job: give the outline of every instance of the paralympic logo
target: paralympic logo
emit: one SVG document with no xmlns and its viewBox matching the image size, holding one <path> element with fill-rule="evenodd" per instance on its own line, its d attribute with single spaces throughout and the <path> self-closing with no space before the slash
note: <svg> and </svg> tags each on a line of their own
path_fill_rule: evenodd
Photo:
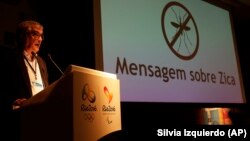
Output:
<svg viewBox="0 0 250 141">
<path fill-rule="evenodd" d="M 114 121 L 111 119 L 110 120 L 110 115 L 106 113 L 109 112 L 115 112 L 115 106 L 109 106 L 111 105 L 106 106 L 108 105 L 103 105 L 102 109 L 107 115 L 106 121 L 109 125 L 110 124 Z M 107 87 L 105 85 L 103 89 L 105 95 L 108 100 L 108 104 L 110 104 L 113 98 L 113 94 L 110 92 L 109 91 Z"/>
<path fill-rule="evenodd" d="M 110 104 L 111 100 L 112 102 L 113 94 L 109 92 L 108 88 L 105 86 L 104 87 L 104 93 L 108 100 L 108 104 Z"/>
</svg>

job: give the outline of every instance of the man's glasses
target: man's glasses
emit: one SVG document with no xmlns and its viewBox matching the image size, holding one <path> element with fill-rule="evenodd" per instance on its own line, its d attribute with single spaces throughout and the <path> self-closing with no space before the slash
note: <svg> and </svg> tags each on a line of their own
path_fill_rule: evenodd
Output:
<svg viewBox="0 0 250 141">
<path fill-rule="evenodd" d="M 26 32 L 33 37 L 35 39 L 39 39 L 41 37 L 43 41 L 44 39 L 44 35 L 39 33 L 40 32 L 34 31 L 29 31 L 31 32 Z"/>
</svg>

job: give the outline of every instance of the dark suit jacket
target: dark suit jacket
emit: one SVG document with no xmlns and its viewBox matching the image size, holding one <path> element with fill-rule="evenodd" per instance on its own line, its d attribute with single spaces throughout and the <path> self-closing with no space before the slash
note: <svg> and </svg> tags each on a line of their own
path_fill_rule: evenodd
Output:
<svg viewBox="0 0 250 141">
<path fill-rule="evenodd" d="M 27 70 L 27 68 L 24 61 L 24 57 L 23 53 L 9 48 L 1 48 L 0 51 L 1 51 L 0 58 L 0 79 L 2 84 L 0 84 L 0 126 L 1 130 L 0 131 L 0 137 L 10 135 L 7 133 L 18 133 L 19 119 L 18 114 L 12 110 L 12 104 L 16 99 L 21 98 L 28 98 L 32 97 L 32 92 L 29 77 Z M 41 57 L 38 56 L 37 58 L 40 69 L 41 74 L 44 85 L 46 88 L 49 84 L 48 79 L 48 76 L 46 64 Z M 8 136 L 8 138 L 13 137 L 15 136 Z"/>
<path fill-rule="evenodd" d="M 29 98 L 32 96 L 32 92 L 31 88 L 30 81 L 28 73 L 27 68 L 24 61 L 24 55 L 22 54 L 17 54 L 17 60 L 16 58 L 17 64 L 16 62 L 17 66 L 16 67 L 20 74 L 17 77 L 19 81 L 19 82 L 15 85 L 19 87 L 16 89 L 18 89 L 22 90 L 18 92 L 20 93 L 19 95 L 20 97 Z M 40 70 L 40 72 L 42 79 L 44 87 L 47 87 L 49 84 L 48 80 L 48 76 L 46 64 L 44 60 L 39 56 L 37 56 L 37 59 Z M 20 85 L 20 82 L 24 82 L 22 83 Z"/>
</svg>

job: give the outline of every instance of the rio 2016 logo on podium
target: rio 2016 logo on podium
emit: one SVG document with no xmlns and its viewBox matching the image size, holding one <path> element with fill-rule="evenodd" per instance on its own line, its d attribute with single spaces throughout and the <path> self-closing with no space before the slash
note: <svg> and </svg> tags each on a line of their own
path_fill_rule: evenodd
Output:
<svg viewBox="0 0 250 141">
<path fill-rule="evenodd" d="M 113 96 L 113 94 L 109 92 L 108 88 L 105 86 L 104 89 L 104 93 L 108 100 L 109 105 L 112 100 Z"/>
<path fill-rule="evenodd" d="M 108 104 L 104 104 L 102 107 L 102 111 L 105 112 L 102 114 L 106 116 L 106 121 L 109 125 L 110 124 L 113 122 L 113 118 L 112 117 L 116 111 L 116 109 L 115 105 L 111 104 L 111 102 L 113 98 L 113 93 L 109 91 L 109 90 L 105 85 L 103 89 L 104 95 L 105 95 L 108 102 Z"/>
<path fill-rule="evenodd" d="M 84 103 L 81 104 L 81 111 L 85 112 L 84 115 L 84 119 L 90 121 L 91 123 L 95 119 L 95 115 L 96 114 L 92 113 L 97 111 L 97 106 L 95 104 L 96 100 L 96 96 L 94 90 L 90 88 L 88 84 L 86 83 L 83 87 L 82 92 L 82 96 L 81 96 Z M 87 106 L 86 103 L 89 103 Z"/>
<path fill-rule="evenodd" d="M 96 100 L 95 92 L 91 89 L 90 89 L 88 84 L 85 84 L 82 90 L 82 99 L 83 101 L 87 100 L 91 103 L 94 103 Z"/>
</svg>

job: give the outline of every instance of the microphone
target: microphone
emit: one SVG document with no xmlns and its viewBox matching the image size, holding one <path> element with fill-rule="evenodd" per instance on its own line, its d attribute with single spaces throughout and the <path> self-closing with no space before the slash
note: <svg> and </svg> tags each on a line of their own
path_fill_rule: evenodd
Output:
<svg viewBox="0 0 250 141">
<path fill-rule="evenodd" d="M 51 61 L 56 67 L 60 72 L 63 76 L 64 74 L 62 71 L 54 61 L 51 56 L 49 52 L 48 55 L 48 56 Z"/>
</svg>

